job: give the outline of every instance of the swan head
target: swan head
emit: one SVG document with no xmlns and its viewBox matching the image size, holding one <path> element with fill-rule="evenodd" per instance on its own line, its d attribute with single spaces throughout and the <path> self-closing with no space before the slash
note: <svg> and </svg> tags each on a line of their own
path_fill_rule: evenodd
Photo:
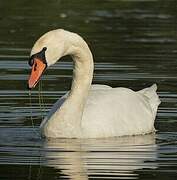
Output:
<svg viewBox="0 0 177 180">
<path fill-rule="evenodd" d="M 74 33 L 69 32 L 62 29 L 56 29 L 58 30 L 53 30 L 48 32 L 39 38 L 35 43 L 31 51 L 29 62 L 29 65 L 32 67 L 31 74 L 28 80 L 28 88 L 30 89 L 34 88 L 40 79 L 40 78 L 47 67 L 52 65 L 56 63 L 61 57 L 66 55 L 68 54 L 72 54 L 72 44 L 70 40 L 73 36 L 74 38 Z"/>
</svg>

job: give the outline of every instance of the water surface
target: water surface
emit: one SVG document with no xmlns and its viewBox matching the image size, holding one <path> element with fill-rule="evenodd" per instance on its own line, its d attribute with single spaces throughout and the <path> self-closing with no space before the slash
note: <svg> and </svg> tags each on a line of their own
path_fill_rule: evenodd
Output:
<svg viewBox="0 0 177 180">
<path fill-rule="evenodd" d="M 167 1 L 159 0 L 123 0 L 119 1 L 113 0 L 91 0 L 87 1 L 81 0 L 53 0 L 46 2 L 39 0 L 33 2 L 14 0 L 12 2 L 2 1 L 0 8 L 1 15 L 0 20 L 0 140 L 0 179 L 6 180 L 17 179 L 41 179 L 45 180 L 62 179 L 164 179 L 177 179 L 177 174 L 177 23 L 176 0 Z M 66 57 L 60 62 L 48 69 L 42 80 L 42 94 L 45 106 L 39 106 L 38 87 L 33 91 L 30 104 L 26 82 L 30 71 L 27 63 L 31 47 L 37 38 L 45 32 L 57 28 L 62 28 L 76 32 L 83 36 L 89 44 L 94 55 L 95 63 L 94 83 L 106 84 L 113 87 L 122 86 L 137 90 L 147 87 L 154 83 L 158 83 L 158 93 L 162 102 L 159 108 L 155 125 L 157 130 L 156 134 L 141 136 L 116 138 L 81 140 L 70 139 L 47 140 L 40 138 L 38 128 L 42 118 L 49 110 L 54 102 L 70 89 L 72 75 L 72 63 L 70 57 Z"/>
</svg>

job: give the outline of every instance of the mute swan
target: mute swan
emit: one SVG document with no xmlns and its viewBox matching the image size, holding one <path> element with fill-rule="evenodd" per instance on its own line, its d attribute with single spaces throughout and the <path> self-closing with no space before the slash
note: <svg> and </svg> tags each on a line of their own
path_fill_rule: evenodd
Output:
<svg viewBox="0 0 177 180">
<path fill-rule="evenodd" d="M 154 131 L 154 123 L 158 106 L 160 101 L 156 93 L 157 87 L 155 84 L 150 87 L 137 92 L 135 92 L 129 89 L 120 87 L 118 88 L 114 88 L 104 85 L 91 85 L 94 67 L 92 54 L 86 42 L 77 34 L 61 29 L 56 29 L 48 32 L 38 39 L 31 51 L 31 57 L 28 64 L 33 67 L 28 82 L 29 90 L 35 87 L 45 69 L 54 64 L 63 56 L 70 54 L 74 62 L 73 79 L 70 92 L 69 92 L 56 102 L 46 118 L 42 122 L 40 126 L 41 130 L 43 136 L 51 138 L 98 138 L 119 136 L 145 134 L 150 133 Z"/>
</svg>

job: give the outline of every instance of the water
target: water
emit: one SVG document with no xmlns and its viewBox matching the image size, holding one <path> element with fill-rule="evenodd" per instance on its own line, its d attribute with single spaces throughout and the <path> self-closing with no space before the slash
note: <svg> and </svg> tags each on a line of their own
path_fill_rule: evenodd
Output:
<svg viewBox="0 0 177 180">
<path fill-rule="evenodd" d="M 0 90 L 0 179 L 7 180 L 15 179 L 22 180 L 26 179 L 30 180 L 37 179 L 47 180 L 60 179 L 149 179 L 168 179 L 172 180 L 177 178 L 177 72 L 177 5 L 175 0 L 166 1 L 160 0 L 124 0 L 120 1 L 112 0 L 91 0 L 87 1 L 81 0 L 76 1 L 72 0 L 33 1 L 25 1 L 13 0 L 12 2 L 2 1 L 0 7 Z M 54 102 L 70 88 L 72 76 L 72 65 L 70 57 L 66 57 L 59 63 L 49 69 L 42 78 L 42 93 L 46 107 L 40 107 L 38 101 L 38 87 L 32 93 L 32 107 L 30 104 L 26 82 L 30 72 L 27 62 L 31 47 L 36 39 L 45 32 L 59 27 L 79 33 L 86 39 L 94 54 L 95 64 L 94 83 L 100 83 L 110 85 L 114 87 L 119 86 L 129 87 L 135 90 L 141 89 L 154 83 L 158 83 L 158 90 L 162 103 L 159 109 L 155 125 L 157 130 L 156 134 L 142 136 L 102 139 L 79 140 L 67 139 L 50 140 L 40 139 L 38 127 L 41 121 L 41 117 L 46 115 Z M 31 110 L 34 123 L 34 128 L 31 122 Z"/>
</svg>

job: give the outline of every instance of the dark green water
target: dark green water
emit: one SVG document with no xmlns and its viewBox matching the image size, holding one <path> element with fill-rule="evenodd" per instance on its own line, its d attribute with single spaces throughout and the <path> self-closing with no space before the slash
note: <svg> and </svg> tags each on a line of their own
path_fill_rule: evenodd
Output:
<svg viewBox="0 0 177 180">
<path fill-rule="evenodd" d="M 173 180 L 177 179 L 177 2 L 173 0 L 166 1 L 160 0 L 87 0 L 54 0 L 46 1 L 38 0 L 32 1 L 24 0 L 0 1 L 0 180 L 33 180 L 73 179 L 77 180 L 84 179 L 146 179 Z M 72 76 L 72 65 L 71 60 L 68 56 L 61 62 L 50 68 L 43 77 L 42 85 L 43 89 L 42 94 L 44 98 L 45 106 L 41 111 L 38 101 L 38 87 L 32 93 L 32 107 L 30 106 L 28 92 L 26 84 L 30 69 L 27 63 L 30 49 L 37 38 L 50 29 L 62 28 L 79 33 L 86 39 L 94 54 L 95 64 L 94 83 L 106 84 L 114 87 L 123 86 L 137 90 L 148 86 L 154 83 L 158 83 L 158 92 L 162 102 L 159 108 L 155 125 L 157 130 L 155 135 L 94 140 L 70 140 L 62 139 L 49 141 L 40 139 L 38 135 L 38 127 L 42 118 L 49 110 L 54 102 L 70 88 Z M 31 110 L 34 122 L 34 128 L 31 122 Z"/>
</svg>

